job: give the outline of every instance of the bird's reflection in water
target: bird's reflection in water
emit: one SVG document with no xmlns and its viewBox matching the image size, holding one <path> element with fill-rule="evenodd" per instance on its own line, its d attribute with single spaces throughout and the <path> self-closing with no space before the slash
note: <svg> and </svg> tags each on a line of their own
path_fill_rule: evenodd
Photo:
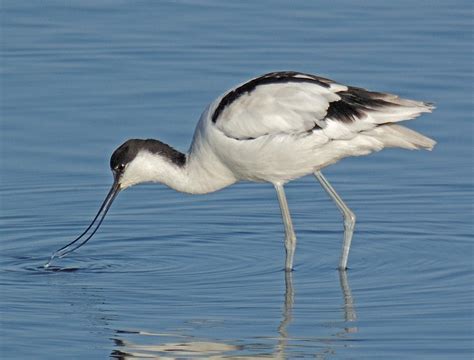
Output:
<svg viewBox="0 0 474 360">
<path fill-rule="evenodd" d="M 111 358 L 123 360 L 130 359 L 177 359 L 194 357 L 212 359 L 238 359 L 247 358 L 258 359 L 262 358 L 283 359 L 290 358 L 288 344 L 292 338 L 288 331 L 288 327 L 291 323 L 293 318 L 292 314 L 295 301 L 295 293 L 293 285 L 293 272 L 285 272 L 285 291 L 282 318 L 277 329 L 278 335 L 276 336 L 277 342 L 273 353 L 262 353 L 249 356 L 247 350 L 245 355 L 233 355 L 240 350 L 245 350 L 245 345 L 237 345 L 214 341 L 198 341 L 190 336 L 175 334 L 159 334 L 139 331 L 135 332 L 125 331 L 116 331 L 117 336 L 113 339 L 116 347 L 111 354 Z M 359 329 L 355 326 L 351 326 L 357 319 L 356 313 L 346 271 L 339 271 L 339 277 L 344 303 L 342 308 L 346 325 L 343 330 L 335 333 L 330 336 L 314 341 L 320 341 L 322 350 L 320 354 L 315 354 L 317 358 L 325 358 L 329 354 L 334 354 L 336 350 L 334 345 L 336 341 L 343 339 L 346 335 L 356 333 Z M 156 337 L 160 337 L 160 344 L 152 345 L 137 344 L 121 338 L 120 334 L 135 335 L 152 339 Z M 161 343 L 167 336 L 178 341 Z"/>
<path fill-rule="evenodd" d="M 348 325 L 345 329 L 347 333 L 356 333 L 359 329 L 355 326 L 348 326 L 357 320 L 356 312 L 354 306 L 352 294 L 350 286 L 348 280 L 346 271 L 339 271 L 339 276 L 340 284 L 342 292 L 344 299 L 344 313 L 345 321 Z"/>
<path fill-rule="evenodd" d="M 293 277 L 293 272 L 285 271 L 285 294 L 283 310 L 283 317 L 279 325 L 278 330 L 279 336 L 278 343 L 276 347 L 275 356 L 277 358 L 285 358 L 285 352 L 288 342 L 289 337 L 288 330 L 288 326 L 292 320 L 292 313 L 294 302 L 294 296 Z"/>
<path fill-rule="evenodd" d="M 293 317 L 292 312 L 295 300 L 295 294 L 293 284 L 293 272 L 285 272 L 285 281 L 286 287 L 283 311 L 283 317 L 278 328 L 279 337 L 275 352 L 272 357 L 276 359 L 284 359 L 288 358 L 286 351 L 288 346 L 288 342 L 292 339 L 288 332 L 288 325 L 291 324 Z M 324 342 L 326 346 L 321 355 L 329 353 L 334 353 L 334 351 L 331 347 L 331 337 L 335 340 L 343 338 L 345 334 L 357 333 L 358 329 L 356 326 L 350 326 L 355 322 L 357 318 L 352 295 L 346 271 L 339 271 L 339 280 L 344 302 L 343 308 L 344 314 L 344 318 L 346 325 L 343 331 L 339 331 L 328 338 L 323 339 L 319 339 L 319 341 Z"/>
</svg>

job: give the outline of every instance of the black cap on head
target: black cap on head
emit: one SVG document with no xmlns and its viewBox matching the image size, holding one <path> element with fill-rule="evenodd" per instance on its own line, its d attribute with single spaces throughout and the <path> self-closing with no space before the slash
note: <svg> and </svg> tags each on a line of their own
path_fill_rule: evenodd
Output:
<svg viewBox="0 0 474 360">
<path fill-rule="evenodd" d="M 155 154 L 159 154 L 167 158 L 174 164 L 179 166 L 183 166 L 186 160 L 186 155 L 174 149 L 168 145 L 157 140 L 151 139 L 129 139 L 115 150 L 110 159 L 110 166 L 113 171 L 118 171 L 123 170 L 124 167 L 134 159 L 141 150 L 148 151 Z"/>
</svg>

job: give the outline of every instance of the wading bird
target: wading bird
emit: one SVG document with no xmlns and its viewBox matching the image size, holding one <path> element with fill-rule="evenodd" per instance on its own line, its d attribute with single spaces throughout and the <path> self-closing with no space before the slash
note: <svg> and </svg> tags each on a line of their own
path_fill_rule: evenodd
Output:
<svg viewBox="0 0 474 360">
<path fill-rule="evenodd" d="M 329 79 L 309 74 L 288 71 L 269 73 L 250 80 L 226 92 L 209 105 L 203 113 L 196 128 L 191 146 L 186 155 L 158 140 L 129 139 L 116 149 L 109 160 L 114 179 L 112 187 L 94 219 L 87 229 L 76 239 L 54 253 L 46 266 L 56 257 L 63 257 L 86 243 L 97 231 L 113 201 L 119 192 L 133 185 L 146 182 L 160 182 L 178 191 L 193 194 L 201 194 L 213 192 L 241 181 L 268 182 L 273 184 L 277 194 L 285 230 L 286 270 L 292 270 L 296 239 L 283 186 L 288 182 L 312 173 L 340 210 L 344 219 L 344 236 L 339 268 L 346 269 L 355 222 L 355 216 L 322 174 L 320 170 L 346 157 L 365 155 L 389 146 L 410 149 L 433 149 L 435 141 L 396 123 L 414 118 L 425 112 L 431 112 L 434 108 L 431 104 L 402 98 L 392 94 L 369 91 L 361 88 L 343 85 Z"/>
</svg>

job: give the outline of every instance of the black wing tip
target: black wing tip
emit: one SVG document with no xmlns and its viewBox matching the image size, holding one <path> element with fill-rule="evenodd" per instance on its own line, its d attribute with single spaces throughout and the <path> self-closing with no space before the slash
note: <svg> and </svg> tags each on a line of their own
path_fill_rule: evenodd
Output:
<svg viewBox="0 0 474 360">
<path fill-rule="evenodd" d="M 433 102 L 422 102 L 423 104 L 430 112 L 436 109 L 436 104 Z"/>
<path fill-rule="evenodd" d="M 390 94 L 369 91 L 363 88 L 349 86 L 347 90 L 336 92 L 340 96 L 340 100 L 334 101 L 329 104 L 325 118 L 339 121 L 346 123 L 354 122 L 368 111 L 377 109 L 385 106 L 396 105 L 389 101 Z"/>
</svg>

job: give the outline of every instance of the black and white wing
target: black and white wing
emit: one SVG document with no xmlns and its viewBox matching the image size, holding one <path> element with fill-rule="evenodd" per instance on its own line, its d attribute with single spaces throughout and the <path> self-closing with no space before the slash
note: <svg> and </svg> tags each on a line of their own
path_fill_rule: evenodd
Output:
<svg viewBox="0 0 474 360">
<path fill-rule="evenodd" d="M 424 112 L 430 112 L 432 108 L 431 104 L 399 98 L 395 95 L 370 91 L 360 88 L 343 85 L 322 77 L 296 72 L 273 72 L 251 80 L 231 90 L 219 99 L 211 115 L 211 119 L 215 126 L 228 137 L 240 140 L 249 140 L 269 135 L 283 134 L 296 135 L 319 132 L 329 139 L 345 139 L 354 137 L 358 132 L 370 130 L 380 125 L 414 118 Z"/>
</svg>

